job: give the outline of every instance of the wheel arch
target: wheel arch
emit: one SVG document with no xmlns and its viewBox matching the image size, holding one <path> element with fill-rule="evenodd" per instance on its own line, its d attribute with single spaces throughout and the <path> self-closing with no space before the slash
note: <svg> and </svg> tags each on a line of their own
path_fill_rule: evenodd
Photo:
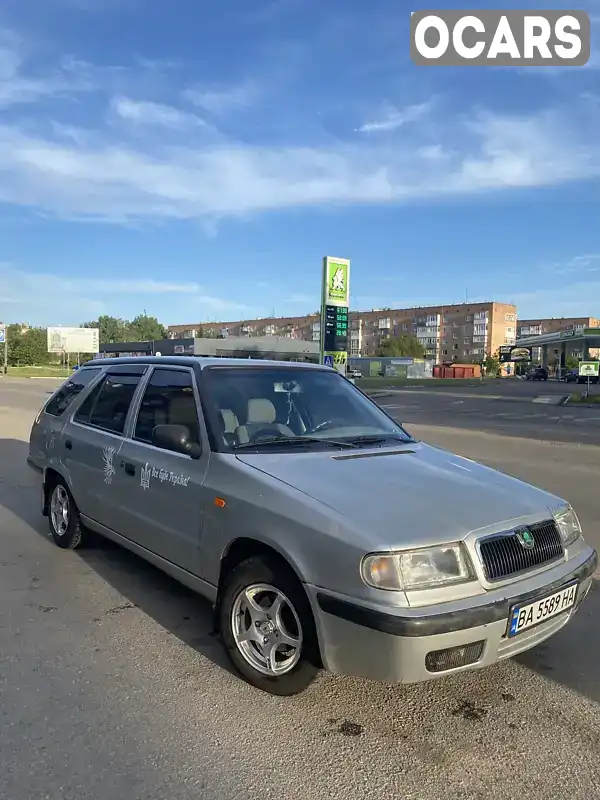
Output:
<svg viewBox="0 0 600 800">
<path fill-rule="evenodd" d="M 50 494 L 58 479 L 65 481 L 68 487 L 68 480 L 59 472 L 52 467 L 45 467 L 43 475 L 43 494 L 42 513 L 46 518 L 49 513 L 49 506 Z"/>
<path fill-rule="evenodd" d="M 306 598 L 312 617 L 316 639 L 318 666 L 323 669 L 322 643 L 320 627 L 311 598 L 305 587 L 301 571 L 298 566 L 288 555 L 283 553 L 277 546 L 258 538 L 247 536 L 241 536 L 231 541 L 224 550 L 221 557 L 217 594 L 214 610 L 215 631 L 219 627 L 218 623 L 226 576 L 238 565 L 248 558 L 262 556 L 280 563 L 283 568 L 296 578 Z"/>
<path fill-rule="evenodd" d="M 234 539 L 226 546 L 221 555 L 219 571 L 218 588 L 220 594 L 226 575 L 240 563 L 248 558 L 255 556 L 263 556 L 281 563 L 283 567 L 292 572 L 301 584 L 305 583 L 300 570 L 288 554 L 283 553 L 277 546 L 258 538 L 247 536 L 242 536 Z"/>
</svg>

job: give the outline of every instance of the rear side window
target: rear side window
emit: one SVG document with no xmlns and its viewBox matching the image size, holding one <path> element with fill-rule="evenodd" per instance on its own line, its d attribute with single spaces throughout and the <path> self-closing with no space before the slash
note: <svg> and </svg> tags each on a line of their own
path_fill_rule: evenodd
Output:
<svg viewBox="0 0 600 800">
<path fill-rule="evenodd" d="M 73 401 L 89 384 L 100 372 L 101 368 L 84 368 L 79 370 L 63 384 L 50 400 L 45 408 L 45 413 L 49 414 L 56 417 L 61 416 Z"/>
<path fill-rule="evenodd" d="M 74 418 L 78 422 L 91 425 L 116 434 L 122 434 L 133 397 L 143 375 L 122 373 L 114 374 L 109 373 L 102 384 L 94 390 L 84 402 Z"/>
<path fill-rule="evenodd" d="M 84 424 L 89 423 L 92 410 L 93 410 L 99 395 L 105 383 L 105 378 L 95 386 L 82 403 L 81 405 L 74 415 L 73 420 Z"/>
<path fill-rule="evenodd" d="M 198 417 L 191 372 L 184 370 L 178 370 L 163 368 L 156 368 L 153 373 L 144 393 L 138 414 L 134 435 L 135 439 L 148 443 L 152 443 L 152 434 L 155 426 L 162 424 L 175 424 L 187 426 L 191 442 L 199 443 Z"/>
</svg>

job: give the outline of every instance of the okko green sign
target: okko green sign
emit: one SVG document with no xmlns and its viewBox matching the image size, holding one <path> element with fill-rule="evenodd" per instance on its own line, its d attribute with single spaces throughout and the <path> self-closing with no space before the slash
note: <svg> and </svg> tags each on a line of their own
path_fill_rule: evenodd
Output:
<svg viewBox="0 0 600 800">
<path fill-rule="evenodd" d="M 349 348 L 349 334 L 350 260 L 325 256 L 323 260 L 320 343 L 321 347 L 321 362 L 334 367 L 344 374 L 346 373 Z"/>
</svg>

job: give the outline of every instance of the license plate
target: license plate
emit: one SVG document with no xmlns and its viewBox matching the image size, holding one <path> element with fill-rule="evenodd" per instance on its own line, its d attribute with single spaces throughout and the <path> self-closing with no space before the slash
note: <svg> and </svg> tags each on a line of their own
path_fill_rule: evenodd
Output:
<svg viewBox="0 0 600 800">
<path fill-rule="evenodd" d="M 574 606 L 577 595 L 578 583 L 573 583 L 557 592 L 527 605 L 513 607 L 510 614 L 508 636 L 513 637 L 524 631 L 561 614 Z"/>
</svg>

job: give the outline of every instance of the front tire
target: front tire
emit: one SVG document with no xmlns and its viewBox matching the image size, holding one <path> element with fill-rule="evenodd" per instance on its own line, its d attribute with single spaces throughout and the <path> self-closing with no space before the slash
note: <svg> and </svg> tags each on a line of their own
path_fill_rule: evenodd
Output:
<svg viewBox="0 0 600 800">
<path fill-rule="evenodd" d="M 225 648 L 235 668 L 248 683 L 261 690 L 277 696 L 289 696 L 301 693 L 312 683 L 319 671 L 318 645 L 314 620 L 308 599 L 300 582 L 290 568 L 274 559 L 263 557 L 252 557 L 242 562 L 226 577 L 219 609 L 219 626 Z"/>
<path fill-rule="evenodd" d="M 50 532 L 55 543 L 63 549 L 76 549 L 85 545 L 87 540 L 87 533 L 82 526 L 78 509 L 72 495 L 63 479 L 59 478 L 52 486 L 49 493 L 48 517 Z"/>
</svg>

